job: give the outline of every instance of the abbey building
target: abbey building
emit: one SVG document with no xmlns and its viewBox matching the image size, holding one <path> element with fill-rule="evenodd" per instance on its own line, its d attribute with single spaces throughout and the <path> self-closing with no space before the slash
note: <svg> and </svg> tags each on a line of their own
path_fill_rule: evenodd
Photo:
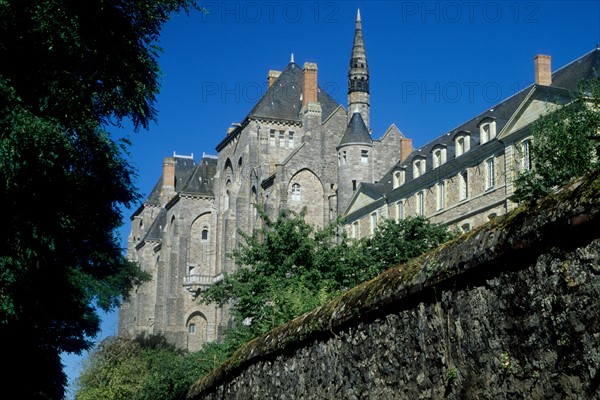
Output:
<svg viewBox="0 0 600 400">
<path fill-rule="evenodd" d="M 177 346 L 194 351 L 207 342 L 217 340 L 229 323 L 228 309 L 199 303 L 197 297 L 200 291 L 219 282 L 224 274 L 237 268 L 228 256 L 241 240 L 238 231 L 252 232 L 260 223 L 254 204 L 262 204 L 273 217 L 282 209 L 299 211 L 306 206 L 308 222 L 321 228 L 339 215 L 345 216 L 348 234 L 356 238 L 370 235 L 383 218 L 399 219 L 416 214 L 467 230 L 511 209 L 512 181 L 517 170 L 530 167 L 528 156 L 528 127 L 552 102 L 566 102 L 580 79 L 589 78 L 600 69 L 600 50 L 596 49 L 552 73 L 549 56 L 537 56 L 534 63 L 536 80 L 534 84 L 417 150 L 393 123 L 374 140 L 370 127 L 369 67 L 363 37 L 361 16 L 358 12 L 349 66 L 347 106 L 340 105 L 319 86 L 317 63 L 306 62 L 301 66 L 292 61 L 280 71 L 267 71 L 268 90 L 240 123 L 230 127 L 213 156 L 204 155 L 198 163 L 190 156 L 174 155 L 164 159 L 162 175 L 149 196 L 134 213 L 128 243 L 128 257 L 152 275 L 152 280 L 138 288 L 119 311 L 119 334 L 162 333 Z"/>
</svg>

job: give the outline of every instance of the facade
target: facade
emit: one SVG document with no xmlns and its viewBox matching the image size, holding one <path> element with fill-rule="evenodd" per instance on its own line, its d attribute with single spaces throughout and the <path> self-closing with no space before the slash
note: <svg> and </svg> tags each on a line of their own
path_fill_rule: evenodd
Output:
<svg viewBox="0 0 600 400">
<path fill-rule="evenodd" d="M 218 282 L 236 267 L 228 256 L 240 243 L 239 231 L 252 232 L 260 222 L 254 205 L 261 204 L 269 215 L 275 216 L 283 209 L 299 211 L 306 206 L 308 222 L 321 228 L 339 215 L 346 216 L 346 228 L 351 236 L 359 238 L 370 234 L 384 217 L 397 219 L 416 214 L 467 230 L 509 210 L 513 175 L 518 168 L 529 168 L 527 153 L 528 127 L 552 102 L 566 102 L 580 79 L 590 77 L 594 70 L 600 71 L 600 50 L 596 49 L 552 74 L 549 57 L 541 56 L 536 60 L 536 83 L 419 149 L 414 150 L 411 142 L 393 124 L 377 139 L 373 139 L 370 124 L 369 71 L 359 12 L 357 17 L 348 73 L 348 108 L 339 104 L 318 85 L 318 65 L 308 61 L 301 67 L 292 60 L 283 70 L 267 72 L 268 90 L 242 121 L 231 126 L 217 147 L 215 156 L 204 155 L 198 163 L 190 156 L 173 155 L 164 159 L 163 173 L 148 198 L 134 213 L 128 243 L 128 257 L 152 275 L 152 280 L 137 289 L 119 311 L 119 336 L 161 332 L 178 347 L 194 351 L 207 342 L 218 340 L 230 321 L 226 308 L 198 303 L 199 292 Z"/>
<path fill-rule="evenodd" d="M 228 256 L 241 241 L 238 231 L 252 232 L 260 223 L 254 204 L 262 204 L 268 214 L 275 216 L 283 209 L 300 211 L 306 206 L 308 222 L 322 228 L 346 207 L 354 191 L 362 181 L 372 182 L 412 151 L 411 142 L 393 125 L 378 139 L 371 139 L 370 127 L 369 75 L 360 15 L 358 13 L 348 75 L 348 110 L 339 104 L 318 85 L 318 65 L 308 61 L 301 67 L 292 60 L 282 71 L 268 71 L 268 90 L 242 121 L 230 127 L 217 148 L 217 156 L 203 156 L 198 164 L 191 156 L 174 155 L 164 160 L 162 176 L 147 199 L 132 216 L 132 226 L 128 241 L 128 257 L 153 275 L 152 281 L 139 287 L 119 311 L 119 334 L 161 333 L 182 349 L 197 350 L 204 342 L 217 340 L 229 322 L 227 310 L 213 305 L 203 305 L 196 301 L 200 291 L 222 279 L 223 275 L 236 267 Z"/>
<path fill-rule="evenodd" d="M 511 210 L 516 206 L 510 199 L 514 191 L 513 183 L 517 172 L 531 168 L 529 149 L 531 140 L 529 131 L 532 123 L 551 108 L 569 103 L 581 80 L 597 77 L 600 72 L 600 49 L 596 48 L 578 59 L 552 73 L 550 56 L 539 55 L 534 58 L 535 83 L 409 154 L 405 159 L 401 159 L 376 182 L 364 181 L 352 195 L 348 208 L 344 210 L 348 236 L 359 238 L 371 235 L 378 221 L 384 218 L 399 220 L 408 216 L 423 215 L 433 221 L 456 227 L 463 231 L 467 231 Z"/>
</svg>

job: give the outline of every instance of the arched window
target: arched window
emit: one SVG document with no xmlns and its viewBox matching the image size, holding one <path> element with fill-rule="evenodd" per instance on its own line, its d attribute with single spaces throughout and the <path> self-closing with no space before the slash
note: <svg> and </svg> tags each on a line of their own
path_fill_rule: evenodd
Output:
<svg viewBox="0 0 600 400">
<path fill-rule="evenodd" d="M 399 171 L 394 172 L 393 179 L 393 187 L 394 189 L 400 186 L 405 183 L 405 171 L 403 170 Z"/>
<path fill-rule="evenodd" d="M 208 240 L 209 234 L 209 228 L 206 226 L 205 225 L 202 229 L 201 234 L 201 240 L 205 241 Z"/>
<path fill-rule="evenodd" d="M 301 188 L 299 184 L 298 183 L 294 183 L 292 186 L 292 200 L 295 201 L 300 201 L 301 199 Z"/>
</svg>

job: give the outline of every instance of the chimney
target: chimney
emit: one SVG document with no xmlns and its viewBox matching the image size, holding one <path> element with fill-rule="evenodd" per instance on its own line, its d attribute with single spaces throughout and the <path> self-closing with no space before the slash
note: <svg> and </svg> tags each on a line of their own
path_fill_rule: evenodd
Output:
<svg viewBox="0 0 600 400">
<path fill-rule="evenodd" d="M 405 138 L 401 138 L 400 149 L 400 161 L 403 162 L 406 160 L 409 155 L 413 152 L 412 139 Z"/>
<path fill-rule="evenodd" d="M 538 54 L 534 57 L 535 77 L 535 83 L 539 85 L 550 86 L 552 83 L 551 56 Z"/>
<path fill-rule="evenodd" d="M 272 85 L 280 75 L 282 71 L 270 70 L 268 72 L 268 87 L 269 89 Z"/>
<path fill-rule="evenodd" d="M 166 191 L 175 191 L 175 161 L 173 157 L 165 157 L 163 165 L 163 171 L 162 188 L 163 192 Z"/>
<path fill-rule="evenodd" d="M 314 103 L 318 102 L 317 79 L 317 64 L 313 63 L 305 62 L 303 68 L 303 79 L 302 102 L 302 107 L 306 107 L 310 103 Z"/>
</svg>

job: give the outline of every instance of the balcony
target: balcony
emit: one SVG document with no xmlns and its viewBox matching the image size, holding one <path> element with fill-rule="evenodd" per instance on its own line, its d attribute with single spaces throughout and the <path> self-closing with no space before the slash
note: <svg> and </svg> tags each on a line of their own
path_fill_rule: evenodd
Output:
<svg viewBox="0 0 600 400">
<path fill-rule="evenodd" d="M 194 295 L 197 295 L 200 291 L 208 289 L 208 287 L 216 283 L 222 281 L 223 277 L 222 273 L 216 276 L 196 274 L 191 274 L 184 276 L 183 285 L 188 291 Z"/>
</svg>

